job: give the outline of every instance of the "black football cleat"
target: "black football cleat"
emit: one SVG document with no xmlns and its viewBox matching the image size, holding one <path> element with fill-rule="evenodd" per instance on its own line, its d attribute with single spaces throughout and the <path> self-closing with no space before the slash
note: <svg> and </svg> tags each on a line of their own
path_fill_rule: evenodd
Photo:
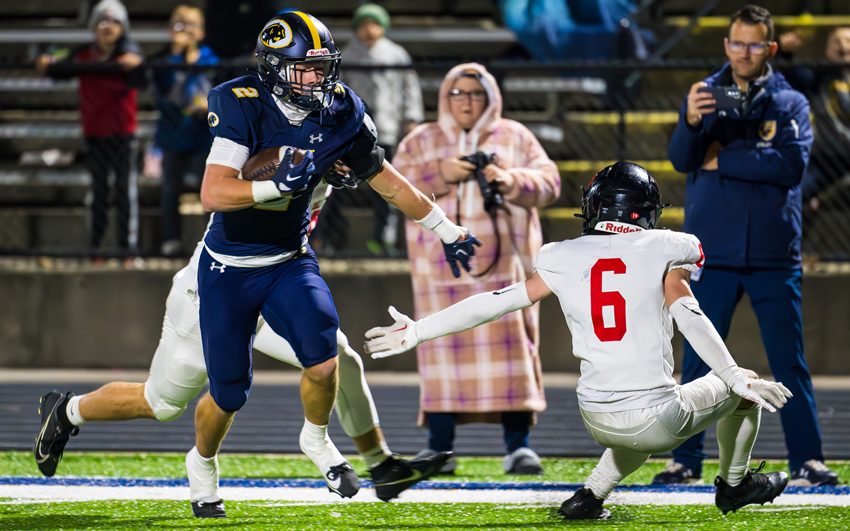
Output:
<svg viewBox="0 0 850 531">
<path fill-rule="evenodd" d="M 68 400 L 75 395 L 70 392 L 64 393 L 54 390 L 41 397 L 38 411 L 41 416 L 41 424 L 40 431 L 36 437 L 33 449 L 34 456 L 39 469 L 46 477 L 52 477 L 62 459 L 64 449 L 70 437 L 79 434 L 79 427 L 72 425 L 68 419 L 65 410 Z"/>
<path fill-rule="evenodd" d="M 351 498 L 359 492 L 360 486 L 359 478 L 349 463 L 345 462 L 340 465 L 335 466 L 331 466 L 325 478 L 329 491 L 336 493 L 344 498 Z"/>
<path fill-rule="evenodd" d="M 715 504 L 725 515 L 729 510 L 733 512 L 742 507 L 752 504 L 762 504 L 771 502 L 783 492 L 789 481 L 788 474 L 783 471 L 762 474 L 758 472 L 765 466 L 764 460 L 757 469 L 747 471 L 744 480 L 737 486 L 731 487 L 719 476 L 715 478 L 716 493 Z"/>
<path fill-rule="evenodd" d="M 452 452 L 441 452 L 429 457 L 406 460 L 392 456 L 371 471 L 377 497 L 381 500 L 387 502 L 399 496 L 400 493 L 416 484 L 438 473 L 440 469 L 451 456 Z"/>
<path fill-rule="evenodd" d="M 611 515 L 610 511 L 603 507 L 604 500 L 601 500 L 595 497 L 590 489 L 582 487 L 569 499 L 562 504 L 558 511 L 564 518 L 569 520 L 586 519 L 604 520 L 608 519 Z"/>
<path fill-rule="evenodd" d="M 191 505 L 194 516 L 198 518 L 226 518 L 224 503 L 221 499 L 217 501 L 213 502 L 192 501 Z"/>
</svg>

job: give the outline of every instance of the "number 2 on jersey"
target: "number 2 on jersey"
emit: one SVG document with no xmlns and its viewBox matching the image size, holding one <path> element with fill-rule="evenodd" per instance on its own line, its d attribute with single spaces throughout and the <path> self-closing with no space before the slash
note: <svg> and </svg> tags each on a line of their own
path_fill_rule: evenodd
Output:
<svg viewBox="0 0 850 531">
<path fill-rule="evenodd" d="M 616 274 L 626 274 L 626 266 L 620 258 L 598 259 L 591 269 L 590 288 L 591 315 L 595 334 L 601 342 L 621 341 L 627 331 L 626 318 L 626 301 L 619 292 L 615 291 L 606 292 L 602 291 L 602 284 L 603 272 L 610 271 Z M 604 327 L 603 308 L 607 306 L 614 306 L 614 327 Z"/>
</svg>

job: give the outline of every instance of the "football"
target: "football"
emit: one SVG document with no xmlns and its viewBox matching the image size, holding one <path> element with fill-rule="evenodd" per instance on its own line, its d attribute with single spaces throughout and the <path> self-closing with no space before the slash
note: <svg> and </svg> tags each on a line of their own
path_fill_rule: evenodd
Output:
<svg viewBox="0 0 850 531">
<path fill-rule="evenodd" d="M 248 181 L 262 181 L 269 180 L 275 173 L 285 153 L 289 146 L 282 146 L 278 147 L 274 147 L 263 150 L 248 159 L 240 172 L 239 178 Z M 296 148 L 293 159 L 293 163 L 297 165 L 303 160 L 305 152 Z"/>
</svg>

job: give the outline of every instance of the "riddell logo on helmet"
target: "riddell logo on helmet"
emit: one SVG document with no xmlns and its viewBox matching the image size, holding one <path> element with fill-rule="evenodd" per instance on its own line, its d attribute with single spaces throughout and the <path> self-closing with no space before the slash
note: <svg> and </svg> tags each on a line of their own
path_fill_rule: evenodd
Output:
<svg viewBox="0 0 850 531">
<path fill-rule="evenodd" d="M 597 230 L 607 232 L 624 234 L 634 232 L 639 232 L 645 230 L 641 227 L 619 222 L 599 222 L 594 228 Z"/>
<path fill-rule="evenodd" d="M 321 48 L 323 49 L 312 49 L 307 51 L 306 53 L 306 57 L 312 57 L 330 55 L 329 49 L 325 48 Z"/>
<path fill-rule="evenodd" d="M 632 212 L 630 216 L 632 218 L 630 219 L 636 220 L 640 217 L 638 213 L 636 212 Z"/>
</svg>

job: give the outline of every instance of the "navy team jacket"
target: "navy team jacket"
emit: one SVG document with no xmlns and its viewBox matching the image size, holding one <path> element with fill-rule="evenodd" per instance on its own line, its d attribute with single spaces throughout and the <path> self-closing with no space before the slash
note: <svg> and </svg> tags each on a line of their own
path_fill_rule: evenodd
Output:
<svg viewBox="0 0 850 531">
<path fill-rule="evenodd" d="M 809 159 L 813 138 L 807 98 L 791 88 L 781 73 L 774 73 L 769 65 L 766 75 L 750 84 L 746 102 L 741 111 L 718 111 L 704 116 L 700 125 L 692 128 L 686 121 L 687 97 L 669 146 L 669 158 L 677 171 L 687 173 L 684 232 L 692 233 L 701 240 L 708 267 L 763 268 L 796 269 L 801 268 L 802 200 L 800 184 Z M 707 146 L 718 140 L 723 147 L 718 159 L 718 171 L 701 170 Z M 704 81 L 710 86 L 733 86 L 730 64 L 728 63 Z"/>
</svg>

